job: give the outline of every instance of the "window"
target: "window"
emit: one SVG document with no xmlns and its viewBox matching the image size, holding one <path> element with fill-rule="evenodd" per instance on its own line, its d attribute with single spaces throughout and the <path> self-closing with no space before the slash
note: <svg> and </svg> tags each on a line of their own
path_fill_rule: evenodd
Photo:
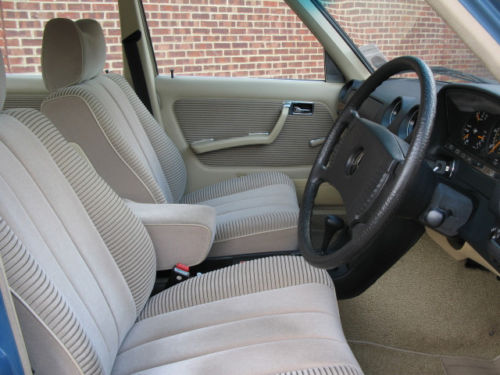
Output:
<svg viewBox="0 0 500 375">
<path fill-rule="evenodd" d="M 325 78 L 323 48 L 312 34 L 284 1 L 243 0 L 142 0 L 145 10 L 158 68 L 160 74 L 170 74 L 170 69 L 174 69 L 176 75 L 220 76 L 225 77 L 250 77 L 321 80 Z"/>
<path fill-rule="evenodd" d="M 4 55 L 5 68 L 8 73 L 41 73 L 41 67 L 40 61 L 43 30 L 45 23 L 52 18 L 59 17 L 69 18 L 73 20 L 84 18 L 93 18 L 100 22 L 105 34 L 107 45 L 107 61 L 106 68 L 118 73 L 122 73 L 122 56 L 118 6 L 117 1 L 103 0 L 82 0 L 58 1 L 30 0 L 26 1 L 14 0 L 0 0 L 1 31 L 0 46 Z"/>
<path fill-rule="evenodd" d="M 324 7 L 349 36 L 375 68 L 382 64 L 386 61 L 402 55 L 411 55 L 419 57 L 432 67 L 443 67 L 489 79 L 494 79 L 485 66 L 454 32 L 424 0 L 374 0 L 370 1 L 358 0 L 321 0 Z M 436 78 L 446 77 L 448 81 L 462 81 L 458 75 L 451 76 L 443 73 Z"/>
</svg>

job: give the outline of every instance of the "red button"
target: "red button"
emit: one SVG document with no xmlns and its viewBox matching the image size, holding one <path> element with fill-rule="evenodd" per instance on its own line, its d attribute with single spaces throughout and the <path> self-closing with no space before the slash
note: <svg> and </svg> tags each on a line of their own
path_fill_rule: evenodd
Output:
<svg viewBox="0 0 500 375">
<path fill-rule="evenodd" d="M 177 263 L 176 266 L 177 268 L 186 272 L 189 272 L 189 266 L 179 263 Z"/>
</svg>

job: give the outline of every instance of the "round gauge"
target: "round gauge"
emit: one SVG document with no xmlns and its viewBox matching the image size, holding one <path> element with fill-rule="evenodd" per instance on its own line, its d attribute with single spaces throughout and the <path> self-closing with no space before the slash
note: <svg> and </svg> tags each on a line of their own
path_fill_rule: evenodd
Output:
<svg viewBox="0 0 500 375">
<path fill-rule="evenodd" d="M 475 112 L 471 118 L 466 122 L 462 129 L 462 143 L 466 146 L 471 148 L 477 151 L 481 150 L 486 143 L 487 139 L 488 132 L 488 128 L 482 124 L 489 116 L 484 112 Z"/>
<path fill-rule="evenodd" d="M 500 124 L 494 127 L 489 141 L 488 144 L 488 156 L 496 166 L 500 161 Z"/>
<path fill-rule="evenodd" d="M 408 121 L 406 125 L 405 138 L 408 138 L 412 133 L 416 123 L 418 116 L 418 108 L 414 110 L 413 110 L 409 117 Z"/>
<path fill-rule="evenodd" d="M 383 125 L 387 126 L 391 125 L 400 112 L 400 111 L 402 107 L 402 99 L 398 96 L 391 104 L 384 113 L 382 123 Z"/>
<path fill-rule="evenodd" d="M 399 113 L 401 109 L 402 104 L 401 100 L 398 100 L 393 106 L 390 111 L 389 114 L 389 119 L 388 123 L 391 124 Z"/>
</svg>

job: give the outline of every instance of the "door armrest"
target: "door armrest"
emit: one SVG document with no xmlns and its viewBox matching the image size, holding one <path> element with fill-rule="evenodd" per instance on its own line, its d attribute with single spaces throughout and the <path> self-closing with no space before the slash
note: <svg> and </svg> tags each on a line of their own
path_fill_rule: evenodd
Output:
<svg viewBox="0 0 500 375">
<path fill-rule="evenodd" d="M 288 101 L 283 103 L 282 109 L 279 117 L 275 125 L 270 133 L 251 133 L 246 136 L 236 137 L 218 140 L 212 138 L 199 140 L 191 143 L 190 146 L 195 154 L 200 154 L 223 149 L 253 145 L 265 145 L 273 143 L 281 132 L 287 119 L 292 102 Z"/>
</svg>

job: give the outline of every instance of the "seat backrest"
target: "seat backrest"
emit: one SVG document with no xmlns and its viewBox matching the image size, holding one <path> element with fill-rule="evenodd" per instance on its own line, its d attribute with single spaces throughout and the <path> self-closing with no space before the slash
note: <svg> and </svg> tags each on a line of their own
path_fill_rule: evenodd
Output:
<svg viewBox="0 0 500 375">
<path fill-rule="evenodd" d="M 155 255 L 152 243 L 143 225 L 130 211 L 123 202 L 99 176 L 77 149 L 67 142 L 45 116 L 33 109 L 0 112 L 0 252 L 34 372 L 42 374 L 109 374 L 120 346 L 152 291 L 155 275 Z M 0 108 L 3 103 L 5 84 L 3 65 L 0 77 Z"/>
<path fill-rule="evenodd" d="M 44 31 L 42 50 L 42 68 L 45 85 L 52 93 L 42 102 L 41 109 L 67 139 L 80 145 L 98 172 L 120 196 L 139 202 L 152 203 L 178 203 L 183 196 L 186 185 L 186 169 L 180 153 L 163 129 L 148 111 L 125 79 L 119 75 L 102 73 L 105 62 L 105 40 L 99 22 L 88 19 L 75 21 L 59 18 L 48 22 Z"/>
</svg>

